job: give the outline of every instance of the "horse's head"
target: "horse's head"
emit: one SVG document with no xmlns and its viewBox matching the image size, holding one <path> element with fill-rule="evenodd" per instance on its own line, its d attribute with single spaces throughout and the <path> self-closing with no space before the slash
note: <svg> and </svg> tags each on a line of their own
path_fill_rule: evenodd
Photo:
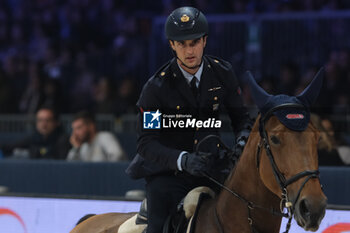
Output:
<svg viewBox="0 0 350 233">
<path fill-rule="evenodd" d="M 252 90 L 253 98 L 261 113 L 259 120 L 259 132 L 261 137 L 259 154 L 257 156 L 257 164 L 262 182 L 269 190 L 277 195 L 281 198 L 281 208 L 287 208 L 294 216 L 298 224 L 306 230 L 316 231 L 321 221 L 324 217 L 327 199 L 322 191 L 319 179 L 317 146 L 319 133 L 310 121 L 310 116 L 309 107 L 316 99 L 322 83 L 322 76 L 320 71 L 309 86 L 298 96 L 279 95 L 275 96 L 267 94 L 262 88 L 257 85 L 253 77 L 248 72 L 248 82 Z"/>
</svg>

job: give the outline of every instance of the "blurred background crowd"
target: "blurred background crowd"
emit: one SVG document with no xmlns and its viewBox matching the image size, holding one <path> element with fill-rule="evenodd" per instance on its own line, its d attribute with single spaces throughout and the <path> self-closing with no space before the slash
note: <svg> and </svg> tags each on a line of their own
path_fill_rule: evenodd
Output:
<svg viewBox="0 0 350 233">
<path fill-rule="evenodd" d="M 211 1 L 207 0 L 179 1 L 164 0 L 160 1 L 141 1 L 131 0 L 125 1 L 103 0 L 2 0 L 0 4 L 0 113 L 35 113 L 41 105 L 49 103 L 55 105 L 60 112 L 73 113 L 82 109 L 88 109 L 98 113 L 111 113 L 119 116 L 127 112 L 135 112 L 134 106 L 139 94 L 140 88 L 154 70 L 145 72 L 134 72 L 145 67 L 145 58 L 149 52 L 147 46 L 152 27 L 152 19 L 156 16 L 166 16 L 175 8 L 185 5 L 191 5 L 199 8 L 206 14 L 226 14 L 313 11 L 333 11 L 350 9 L 350 2 L 342 0 L 223 0 Z M 344 88 L 349 82 L 349 50 L 342 49 L 329 53 L 329 58 L 326 64 L 329 80 L 328 91 L 330 96 L 325 100 L 332 104 L 334 99 L 338 104 L 347 104 L 349 100 L 348 92 Z M 306 83 L 316 68 L 312 67 L 304 73 L 292 62 L 281 67 L 281 75 L 278 80 L 264 78 L 267 87 L 276 92 L 293 93 Z"/>
<path fill-rule="evenodd" d="M 225 14 L 242 15 L 256 15 L 268 13 L 279 14 L 307 12 L 311 13 L 334 12 L 344 12 L 350 9 L 350 1 L 344 0 L 185 0 L 176 1 L 168 0 L 151 1 L 121 0 L 1 0 L 0 5 L 0 114 L 35 114 L 43 106 L 50 106 L 60 113 L 76 113 L 82 110 L 90 111 L 96 114 L 112 114 L 117 118 L 125 114 L 136 112 L 135 104 L 143 84 L 156 70 L 148 68 L 148 56 L 153 52 L 149 45 L 154 39 L 153 22 L 156 17 L 164 17 L 177 7 L 187 5 L 195 6 L 207 15 L 221 15 Z M 273 74 L 261 72 L 259 79 L 263 87 L 271 93 L 296 94 L 306 86 L 320 67 L 325 66 L 326 78 L 319 105 L 328 108 L 317 113 L 327 116 L 334 114 L 345 114 L 349 113 L 350 93 L 348 89 L 350 82 L 350 47 L 344 45 L 327 48 L 326 58 L 323 62 L 304 67 L 292 59 L 276 67 L 278 72 Z M 246 104 L 252 104 L 248 92 L 242 82 Z M 340 22 L 335 31 L 346 31 L 348 24 Z M 214 52 L 213 55 L 232 61 L 231 57 L 226 57 Z M 155 35 L 164 39 L 164 34 Z M 159 64 L 167 62 L 164 58 Z M 248 67 L 240 67 L 239 69 L 243 70 Z M 215 37 L 208 40 L 215 41 Z M 262 61 L 268 63 L 274 61 Z"/>
</svg>

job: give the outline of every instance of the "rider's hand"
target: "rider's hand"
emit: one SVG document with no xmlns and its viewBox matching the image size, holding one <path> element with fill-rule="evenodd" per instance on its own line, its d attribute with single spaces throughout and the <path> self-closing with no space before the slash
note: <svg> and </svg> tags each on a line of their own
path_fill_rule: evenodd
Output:
<svg viewBox="0 0 350 233">
<path fill-rule="evenodd" d="M 202 176 L 202 174 L 208 170 L 208 159 L 210 155 L 210 153 L 204 153 L 200 152 L 199 154 L 193 153 L 185 153 L 182 157 L 181 161 L 181 165 L 182 169 L 192 175 L 197 176 Z"/>
</svg>

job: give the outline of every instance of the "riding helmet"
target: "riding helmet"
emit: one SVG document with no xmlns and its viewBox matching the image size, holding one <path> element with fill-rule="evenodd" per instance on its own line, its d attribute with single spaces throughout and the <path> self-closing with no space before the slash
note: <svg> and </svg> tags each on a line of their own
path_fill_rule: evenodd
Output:
<svg viewBox="0 0 350 233">
<path fill-rule="evenodd" d="M 168 17 L 165 24 L 165 32 L 167 39 L 176 41 L 189 40 L 200 38 L 208 34 L 208 23 L 206 18 L 202 12 L 195 8 L 191 7 L 181 7 L 173 11 Z"/>
</svg>

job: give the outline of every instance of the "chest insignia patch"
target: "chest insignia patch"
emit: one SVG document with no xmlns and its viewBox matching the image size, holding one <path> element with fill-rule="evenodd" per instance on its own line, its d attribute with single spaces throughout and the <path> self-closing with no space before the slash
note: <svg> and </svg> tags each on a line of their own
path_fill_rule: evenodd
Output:
<svg viewBox="0 0 350 233">
<path fill-rule="evenodd" d="M 217 111 L 219 109 L 219 105 L 220 104 L 216 103 L 214 104 L 213 105 L 213 111 Z"/>
<path fill-rule="evenodd" d="M 215 91 L 221 89 L 220 85 L 219 87 L 214 87 L 207 90 L 209 91 Z"/>
</svg>

